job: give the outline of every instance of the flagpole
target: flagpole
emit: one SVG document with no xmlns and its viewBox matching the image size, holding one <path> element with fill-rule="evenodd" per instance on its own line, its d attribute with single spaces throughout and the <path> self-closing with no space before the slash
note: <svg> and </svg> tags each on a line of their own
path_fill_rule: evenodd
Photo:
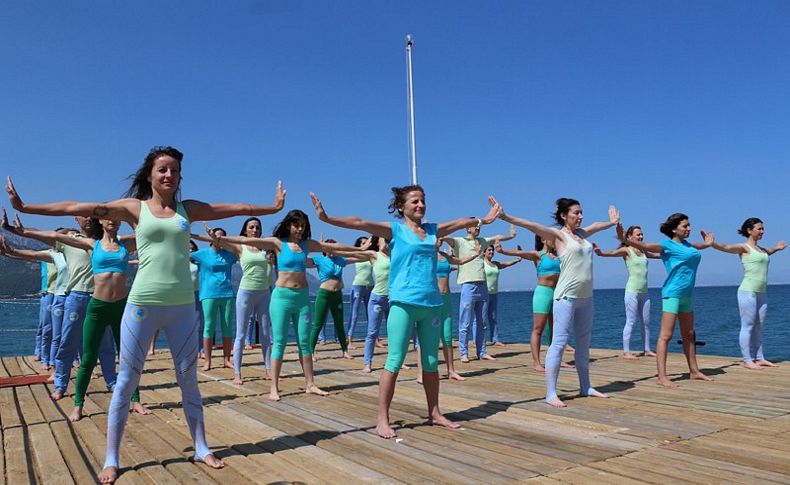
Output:
<svg viewBox="0 0 790 485">
<path fill-rule="evenodd" d="M 412 60 L 413 36 L 409 33 L 406 37 L 407 75 L 407 91 L 409 118 L 410 129 L 409 132 L 409 148 L 410 158 L 411 182 L 414 186 L 418 183 L 417 176 L 416 142 L 415 121 L 414 104 Z"/>
</svg>

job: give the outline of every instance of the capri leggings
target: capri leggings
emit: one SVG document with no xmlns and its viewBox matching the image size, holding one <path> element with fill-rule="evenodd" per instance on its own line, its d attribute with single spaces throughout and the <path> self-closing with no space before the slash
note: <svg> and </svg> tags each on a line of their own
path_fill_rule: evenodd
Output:
<svg viewBox="0 0 790 485">
<path fill-rule="evenodd" d="M 213 339 L 216 325 L 219 319 L 223 339 L 233 337 L 233 326 L 235 322 L 235 303 L 234 298 L 208 298 L 201 301 L 204 319 L 204 328 L 203 337 Z"/>
<path fill-rule="evenodd" d="M 252 317 L 256 316 L 260 319 L 259 338 L 266 370 L 270 368 L 270 333 L 271 325 L 269 313 L 271 294 L 268 289 L 264 290 L 249 290 L 239 289 L 236 300 L 236 330 L 233 351 L 235 373 L 240 375 L 243 352 L 242 348 L 249 327 L 255 325 Z"/>
<path fill-rule="evenodd" d="M 293 289 L 277 286 L 271 296 L 271 301 L 269 309 L 272 328 L 273 344 L 271 354 L 271 359 L 282 360 L 288 337 L 289 323 L 293 322 L 297 339 L 300 357 L 312 356 L 312 349 L 310 345 L 310 335 L 311 329 L 309 295 L 308 288 Z"/>
<path fill-rule="evenodd" d="M 441 295 L 443 303 L 440 312 L 440 320 L 442 323 L 442 343 L 445 348 L 451 347 L 452 343 L 452 326 L 451 303 L 451 293 Z"/>
<path fill-rule="evenodd" d="M 644 350 L 650 353 L 650 332 L 649 327 L 650 319 L 651 301 L 647 293 L 641 293 L 625 292 L 624 298 L 626 314 L 626 322 L 623 331 L 623 348 L 625 353 L 630 352 L 630 344 L 632 332 L 636 322 L 641 321 L 643 330 Z"/>
<path fill-rule="evenodd" d="M 438 366 L 438 345 L 441 332 L 440 307 L 431 307 L 419 306 L 398 302 L 391 302 L 387 321 L 388 351 L 385 369 L 394 374 L 398 373 L 404 363 L 413 327 L 416 323 L 418 337 L 421 343 L 421 360 L 424 372 L 437 372 Z"/>
<path fill-rule="evenodd" d="M 560 369 L 562 354 L 567 343 L 571 327 L 575 333 L 576 343 L 574 358 L 580 385 L 580 394 L 585 397 L 595 390 L 590 386 L 589 371 L 589 350 L 592 332 L 593 316 L 593 298 L 563 298 L 554 301 L 553 310 L 554 330 L 552 342 L 546 356 L 545 370 L 547 389 L 546 401 L 557 397 L 556 387 Z"/>
<path fill-rule="evenodd" d="M 192 439 L 194 443 L 195 458 L 202 461 L 210 452 L 205 437 L 204 420 L 201 395 L 199 390 L 196 369 L 198 349 L 195 308 L 193 303 L 172 306 L 138 305 L 128 303 L 124 310 L 121 327 L 120 371 L 109 409 L 107 427 L 107 453 L 104 467 L 118 467 L 118 450 L 128 416 L 128 410 L 131 397 L 134 391 L 138 386 L 144 366 L 148 348 L 156 330 L 162 329 L 168 341 L 175 368 L 176 379 L 181 390 L 183 409 Z"/>
<path fill-rule="evenodd" d="M 767 301 L 766 292 L 748 292 L 739 290 L 737 294 L 738 298 L 738 303 L 741 320 L 741 327 L 739 335 L 739 344 L 744 362 L 753 362 L 752 356 L 754 355 L 758 361 L 764 359 L 762 343 L 762 331 L 767 312 Z"/>
<path fill-rule="evenodd" d="M 343 352 L 347 352 L 347 344 L 344 326 L 343 308 L 342 291 L 330 291 L 319 287 L 316 297 L 315 304 L 316 312 L 314 322 L 312 326 L 310 338 L 311 349 L 314 351 L 316 345 L 319 339 L 319 334 L 323 329 L 329 313 L 331 312 L 336 334 Z"/>
</svg>

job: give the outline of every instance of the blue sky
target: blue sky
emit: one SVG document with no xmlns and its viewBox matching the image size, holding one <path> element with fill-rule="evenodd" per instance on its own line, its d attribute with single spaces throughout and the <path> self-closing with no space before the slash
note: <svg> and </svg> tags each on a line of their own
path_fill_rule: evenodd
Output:
<svg viewBox="0 0 790 485">
<path fill-rule="evenodd" d="M 557 196 L 574 197 L 582 201 L 587 221 L 605 218 L 608 204 L 618 205 L 625 224 L 642 224 L 648 240 L 659 241 L 658 224 L 673 211 L 688 212 L 694 229 L 706 228 L 728 243 L 742 239 L 734 232 L 746 216 L 765 219 L 767 244 L 790 238 L 790 226 L 782 203 L 788 176 L 790 90 L 790 3 L 761 1 L 441 2 L 302 1 L 176 2 L 0 2 L 0 86 L 3 96 L 0 124 L 3 175 L 12 174 L 24 199 L 33 202 L 67 199 L 106 200 L 117 198 L 151 145 L 170 144 L 185 152 L 183 196 L 211 201 L 271 202 L 275 181 L 282 178 L 288 191 L 287 208 L 311 209 L 308 191 L 318 192 L 330 213 L 385 220 L 390 187 L 409 182 L 404 37 L 415 34 L 415 86 L 418 158 L 432 222 L 484 213 L 488 193 L 497 196 L 509 213 L 547 222 Z M 738 284 L 742 272 L 736 256 L 705 252 L 698 279 L 700 284 Z M 622 287 L 626 278 L 623 261 L 597 259 L 596 287 Z M 530 288 L 535 284 L 534 269 L 524 264 L 502 272 L 502 288 Z M 778 253 L 772 263 L 770 282 L 790 282 L 790 254 Z M 357 234 L 314 223 L 314 231 L 350 242 Z M 51 228 L 69 221 L 27 216 L 28 224 Z M 650 282 L 659 286 L 665 274 L 659 263 L 651 264 Z M 593 238 L 606 248 L 615 245 L 612 231 Z M 529 246 L 532 236 L 521 230 L 516 241 Z M 483 234 L 508 231 L 500 221 Z M 240 219 L 221 223 L 235 233 Z M 264 219 L 265 232 L 277 222 L 276 216 Z"/>
</svg>

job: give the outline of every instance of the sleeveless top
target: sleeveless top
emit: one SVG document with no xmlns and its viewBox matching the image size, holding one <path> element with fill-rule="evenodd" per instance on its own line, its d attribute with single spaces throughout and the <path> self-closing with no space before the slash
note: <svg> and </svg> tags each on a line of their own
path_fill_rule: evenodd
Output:
<svg viewBox="0 0 790 485">
<path fill-rule="evenodd" d="M 488 291 L 489 294 L 496 294 L 498 290 L 498 281 L 500 270 L 498 266 L 490 264 L 484 262 L 484 269 Z"/>
<path fill-rule="evenodd" d="M 744 277 L 739 289 L 740 291 L 753 292 L 765 292 L 767 289 L 767 276 L 769 263 L 770 259 L 768 254 L 753 247 L 747 244 L 749 252 L 741 255 L 741 260 L 744 270 Z"/>
<path fill-rule="evenodd" d="M 593 249 L 591 243 L 583 238 L 581 243 L 563 231 L 560 231 L 566 243 L 565 251 L 559 257 L 561 270 L 560 275 L 554 294 L 554 299 L 571 298 L 588 298 L 592 296 L 592 273 Z M 576 235 L 582 237 L 578 230 Z"/>
<path fill-rule="evenodd" d="M 425 232 L 425 238 L 421 239 L 410 229 L 402 223 L 392 221 L 391 225 L 392 239 L 390 244 L 391 254 L 391 265 L 389 283 L 390 302 L 398 302 L 417 306 L 432 307 L 440 307 L 443 303 L 436 277 L 437 254 L 436 250 L 437 232 L 437 225 L 432 223 L 425 223 L 421 226 Z"/>
<path fill-rule="evenodd" d="M 92 268 L 94 274 L 107 273 L 126 273 L 128 269 L 129 253 L 123 244 L 119 242 L 119 250 L 114 252 L 109 252 L 103 249 L 100 239 L 95 243 L 91 260 Z"/>
<path fill-rule="evenodd" d="M 442 277 L 444 278 L 449 277 L 452 267 L 447 259 L 440 260 L 439 261 L 437 257 L 437 268 L 436 273 L 437 277 Z"/>
<path fill-rule="evenodd" d="M 540 260 L 536 268 L 538 276 L 551 275 L 560 273 L 560 267 L 561 267 L 559 258 L 549 256 L 545 250 L 541 250 L 539 254 L 540 254 Z"/>
<path fill-rule="evenodd" d="M 380 296 L 389 296 L 389 281 L 391 264 L 390 257 L 378 251 L 376 260 L 372 265 L 372 269 L 375 282 L 372 292 Z"/>
<path fill-rule="evenodd" d="M 625 291 L 632 293 L 648 293 L 648 288 L 647 274 L 648 268 L 648 257 L 644 254 L 639 255 L 631 247 L 626 247 L 629 256 L 625 261 L 629 276 L 626 284 Z"/>
<path fill-rule="evenodd" d="M 94 289 L 93 270 L 92 272 L 91 257 L 88 251 L 58 242 L 56 245 L 56 250 L 64 255 L 68 268 L 69 281 L 66 288 L 67 292 L 78 291 L 92 293 Z M 80 238 L 86 237 L 78 234 L 71 237 Z"/>
<path fill-rule="evenodd" d="M 242 277 L 239 285 L 239 289 L 254 291 L 265 290 L 270 287 L 271 280 L 271 276 L 270 266 L 268 260 L 268 254 L 264 251 L 254 252 L 249 250 L 246 245 L 241 245 L 241 252 L 240 263 L 242 270 Z"/>
<path fill-rule="evenodd" d="M 280 253 L 277 258 L 277 267 L 278 271 L 297 272 L 302 272 L 306 271 L 306 266 L 307 250 L 305 241 L 300 241 L 299 246 L 302 252 L 295 252 L 291 249 L 287 239 L 281 239 L 282 243 Z"/>
<path fill-rule="evenodd" d="M 372 271 L 372 263 L 369 261 L 354 263 L 355 271 L 355 275 L 354 279 L 352 283 L 353 286 L 363 286 L 372 287 L 374 283 Z"/>
</svg>

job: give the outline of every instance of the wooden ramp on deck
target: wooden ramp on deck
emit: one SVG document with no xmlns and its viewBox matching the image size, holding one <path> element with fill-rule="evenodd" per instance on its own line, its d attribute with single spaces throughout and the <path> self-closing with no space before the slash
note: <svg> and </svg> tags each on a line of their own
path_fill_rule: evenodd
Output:
<svg viewBox="0 0 790 485">
<path fill-rule="evenodd" d="M 397 425 L 398 440 L 384 440 L 374 435 L 379 373 L 362 374 L 361 348 L 352 351 L 357 360 L 342 360 L 336 345 L 319 346 L 316 383 L 332 395 L 325 397 L 304 394 L 304 380 L 292 346 L 288 347 L 281 388 L 282 402 L 268 402 L 269 381 L 265 380 L 259 349 L 244 352 L 244 386 L 232 385 L 232 369 L 199 370 L 209 444 L 227 467 L 217 471 L 189 461 L 193 451 L 169 354 L 161 350 L 149 359 L 140 387 L 143 403 L 153 410 L 153 416 L 130 415 L 121 448 L 122 475 L 117 483 L 216 483 L 231 484 L 287 482 L 312 483 L 589 483 L 619 484 L 632 483 L 790 483 L 790 362 L 778 368 L 750 372 L 734 358 L 700 356 L 700 364 L 716 382 L 687 381 L 684 356 L 672 353 L 668 367 L 682 387 L 672 391 L 656 386 L 654 358 L 626 361 L 615 350 L 592 350 L 592 383 L 612 399 L 572 398 L 578 386 L 575 370 L 562 369 L 559 388 L 569 407 L 558 411 L 544 404 L 544 375 L 534 372 L 527 344 L 489 348 L 498 361 L 457 364 L 466 382 L 441 381 L 442 410 L 464 427 L 456 431 L 427 426 L 424 392 L 416 382 L 415 353 L 409 353 L 410 370 L 401 371 L 391 413 Z M 52 386 L 39 383 L 0 388 L 1 475 L 6 483 L 92 483 L 104 460 L 107 409 L 111 395 L 100 378 L 92 381 L 85 407 L 87 417 L 73 425 L 66 418 L 72 407 L 73 382 L 66 398 L 54 404 L 48 397 Z M 39 364 L 28 357 L 3 357 L 0 378 L 39 375 Z M 378 349 L 374 365 L 384 364 L 384 350 Z"/>
</svg>

